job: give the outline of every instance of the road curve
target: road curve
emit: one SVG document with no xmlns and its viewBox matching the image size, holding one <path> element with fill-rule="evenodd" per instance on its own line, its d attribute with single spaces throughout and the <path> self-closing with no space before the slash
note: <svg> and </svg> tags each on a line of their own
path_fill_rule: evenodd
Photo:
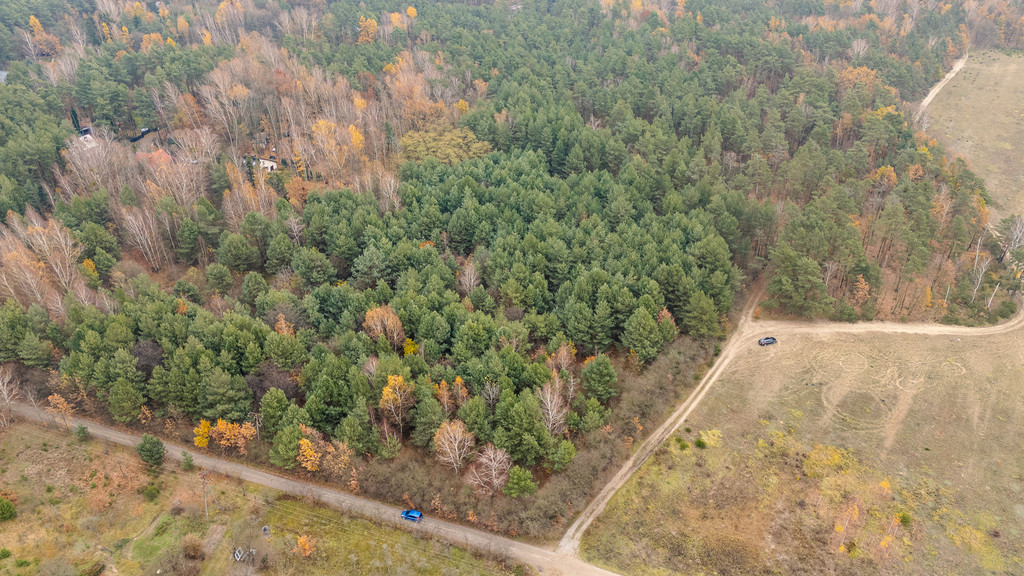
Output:
<svg viewBox="0 0 1024 576">
<path fill-rule="evenodd" d="M 780 336 L 811 333 L 820 335 L 837 334 L 898 333 L 912 335 L 934 335 L 976 337 L 1000 334 L 1017 330 L 1024 324 L 1024 312 L 1018 314 L 1009 321 L 995 326 L 977 327 L 952 326 L 924 323 L 870 322 L 849 324 L 823 321 L 754 321 L 752 312 L 762 297 L 760 293 L 751 297 L 736 329 L 723 346 L 718 359 L 690 395 L 662 425 L 642 443 L 611 480 L 581 513 L 560 541 L 557 550 L 563 553 L 579 556 L 580 542 L 587 529 L 603 511 L 612 497 L 668 437 L 675 432 L 689 416 L 722 374 L 739 349 L 756 344 L 757 335 Z"/>
<path fill-rule="evenodd" d="M 579 558 L 580 541 L 587 529 L 605 508 L 612 497 L 665 440 L 681 426 L 716 382 L 739 350 L 746 346 L 756 345 L 756 336 L 766 334 L 784 337 L 788 334 L 846 334 L 891 333 L 971 337 L 981 337 L 1014 331 L 1024 326 L 1024 311 L 1004 324 L 982 327 L 951 326 L 922 323 L 872 322 L 850 324 L 819 321 L 755 321 L 752 312 L 762 297 L 759 292 L 750 298 L 736 329 L 726 341 L 715 363 L 685 400 L 662 425 L 644 441 L 570 527 L 554 551 L 457 524 L 430 518 L 418 525 L 402 522 L 398 508 L 343 492 L 281 476 L 240 464 L 191 451 L 195 464 L 208 470 L 265 486 L 299 497 L 311 496 L 346 513 L 353 514 L 486 553 L 509 557 L 538 568 L 544 575 L 610 575 L 614 573 L 589 564 Z M 70 418 L 70 426 L 86 425 L 93 436 L 118 444 L 133 447 L 141 440 L 140 436 L 77 418 Z M 55 422 L 53 415 L 24 404 L 15 404 L 13 410 L 18 416 L 45 423 Z M 167 456 L 180 461 L 183 447 L 165 442 L 170 448 Z"/>
<path fill-rule="evenodd" d="M 457 524 L 427 517 L 423 522 L 415 525 L 400 519 L 401 509 L 347 493 L 273 474 L 238 463 L 187 450 L 192 456 L 195 464 L 207 470 L 272 488 L 291 495 L 302 497 L 310 496 L 345 513 L 357 515 L 427 536 L 435 537 L 487 554 L 508 557 L 537 568 L 545 575 L 578 575 L 609 576 L 615 574 L 586 563 L 574 555 L 554 551 Z M 69 426 L 86 425 L 91 436 L 133 448 L 141 440 L 140 436 L 77 418 L 70 418 Z M 53 415 L 25 404 L 14 404 L 13 412 L 26 419 L 47 423 L 55 422 Z M 183 447 L 165 441 L 167 457 L 177 460 L 182 458 Z"/>
<path fill-rule="evenodd" d="M 581 539 L 588 527 L 603 511 L 612 497 L 654 452 L 682 423 L 700 402 L 740 347 L 752 320 L 753 312 L 763 293 L 758 292 L 749 298 L 736 330 L 731 334 L 723 346 L 717 360 L 682 404 L 644 441 L 640 444 L 633 454 L 577 518 L 558 544 L 557 551 L 578 556 Z"/>
</svg>

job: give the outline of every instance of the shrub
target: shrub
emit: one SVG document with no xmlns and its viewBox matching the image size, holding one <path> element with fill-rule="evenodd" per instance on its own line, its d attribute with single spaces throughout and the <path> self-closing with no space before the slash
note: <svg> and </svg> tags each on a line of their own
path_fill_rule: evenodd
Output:
<svg viewBox="0 0 1024 576">
<path fill-rule="evenodd" d="M 182 458 L 181 469 L 185 471 L 190 471 L 195 468 L 193 457 L 190 453 L 186 451 L 182 451 Z"/>
<path fill-rule="evenodd" d="M 694 441 L 694 446 L 697 448 L 702 449 L 706 449 L 708 445 L 706 441 L 702 438 L 698 438 L 698 439 Z"/>
<path fill-rule="evenodd" d="M 6 548 L 0 548 L 0 560 L 3 560 L 11 557 L 12 554 L 10 550 Z"/>
<path fill-rule="evenodd" d="M 159 496 L 161 490 L 159 485 L 152 481 L 140 492 L 148 501 L 152 502 L 156 500 Z"/>
<path fill-rule="evenodd" d="M 182 552 L 187 559 L 200 560 L 204 558 L 203 542 L 201 538 L 195 534 L 187 534 L 182 541 Z"/>
<path fill-rule="evenodd" d="M 136 450 L 142 461 L 152 466 L 157 467 L 161 466 L 164 458 L 165 450 L 163 443 L 157 438 L 149 434 L 144 434 L 140 443 L 136 446 Z"/>
<path fill-rule="evenodd" d="M 178 280 L 174 286 L 172 291 L 176 296 L 197 304 L 202 304 L 202 296 L 198 287 L 193 283 L 186 280 Z"/>
<path fill-rule="evenodd" d="M 11 520 L 17 517 L 17 511 L 13 503 L 9 500 L 5 498 L 0 498 L 0 521 L 6 521 Z"/>
<path fill-rule="evenodd" d="M 78 441 L 83 442 L 88 441 L 89 435 L 88 428 L 84 425 L 78 425 L 75 430 L 75 436 Z"/>
<path fill-rule="evenodd" d="M 683 451 L 687 450 L 690 446 L 690 444 L 683 439 L 679 437 L 676 437 L 676 442 L 680 450 Z"/>
<path fill-rule="evenodd" d="M 898 519 L 900 523 L 904 528 L 908 528 L 912 522 L 912 516 L 908 513 L 904 512 L 897 515 Z"/>
<path fill-rule="evenodd" d="M 205 272 L 207 279 L 209 288 L 221 294 L 225 294 L 230 291 L 233 286 L 233 281 L 230 270 L 222 264 L 217 263 L 213 263 L 206 267 Z"/>
<path fill-rule="evenodd" d="M 538 489 L 538 485 L 534 480 L 530 471 L 519 466 L 514 466 L 509 472 L 509 478 L 503 490 L 504 494 L 512 498 L 517 498 L 520 496 L 533 494 Z"/>
</svg>

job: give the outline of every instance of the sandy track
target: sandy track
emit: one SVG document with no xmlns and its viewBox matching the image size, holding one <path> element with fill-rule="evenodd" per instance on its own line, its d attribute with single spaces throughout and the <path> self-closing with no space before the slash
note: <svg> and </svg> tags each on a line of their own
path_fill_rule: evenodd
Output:
<svg viewBox="0 0 1024 576">
<path fill-rule="evenodd" d="M 398 508 L 343 492 L 262 471 L 242 464 L 209 456 L 205 454 L 190 451 L 196 465 L 208 470 L 275 489 L 299 497 L 313 497 L 341 511 L 384 523 L 428 537 L 437 537 L 459 546 L 498 556 L 505 556 L 536 567 L 545 575 L 583 575 L 606 576 L 614 574 L 584 562 L 573 555 L 554 551 L 457 524 L 427 517 L 423 522 L 415 525 L 401 519 Z M 141 440 L 140 436 L 85 420 L 71 417 L 69 426 L 86 425 L 91 436 L 133 448 Z M 55 423 L 53 415 L 23 404 L 16 404 L 13 412 L 24 418 L 46 423 Z M 183 447 L 165 441 L 168 458 L 178 460 L 182 458 Z"/>
<path fill-rule="evenodd" d="M 749 346 L 756 346 L 757 337 L 770 335 L 781 338 L 793 334 L 813 334 L 817 335 L 886 333 L 964 337 L 981 337 L 1014 331 L 1024 325 L 1024 313 L 1020 313 L 1006 323 L 988 327 L 965 327 L 918 323 L 876 322 L 851 324 L 826 322 L 786 321 L 754 321 L 752 311 L 761 298 L 759 293 L 751 298 L 736 330 L 727 340 L 717 361 L 690 395 L 662 425 L 636 449 L 633 455 L 598 495 L 581 513 L 559 543 L 557 551 L 578 555 L 581 540 L 588 527 L 603 511 L 613 496 L 666 439 L 681 426 L 719 378 L 739 350 Z"/>
<path fill-rule="evenodd" d="M 611 480 L 581 513 L 554 550 L 521 542 L 461 525 L 431 518 L 418 525 L 400 521 L 400 509 L 347 493 L 281 476 L 233 462 L 190 451 L 196 464 L 206 469 L 302 497 L 312 496 L 342 512 L 356 515 L 489 554 L 509 557 L 538 568 L 542 574 L 589 575 L 610 575 L 614 573 L 589 564 L 579 558 L 580 542 L 584 533 L 605 508 L 614 495 L 647 460 L 683 423 L 697 407 L 740 350 L 756 345 L 757 336 L 770 335 L 783 339 L 788 335 L 801 334 L 825 335 L 887 333 L 975 338 L 1019 330 L 1024 323 L 1024 313 L 1019 314 L 1008 322 L 1000 325 L 976 328 L 917 323 L 876 322 L 851 324 L 823 322 L 783 321 L 756 321 L 752 313 L 762 294 L 758 293 L 749 299 L 736 330 L 726 341 L 716 362 L 686 399 L 661 426 L 638 447 Z M 118 444 L 133 447 L 141 440 L 141 436 L 73 417 L 70 426 L 86 425 L 93 436 Z M 48 423 L 55 423 L 54 416 L 30 406 L 17 404 L 13 411 L 23 418 Z M 181 460 L 183 447 L 167 443 L 169 459 Z"/>
<path fill-rule="evenodd" d="M 933 86 L 927 95 L 921 102 L 917 110 L 914 115 L 914 121 L 917 122 L 932 101 L 941 91 L 945 87 L 949 81 L 953 79 L 966 63 L 969 55 L 965 53 L 963 57 L 955 62 L 953 66 L 943 79 Z"/>
<path fill-rule="evenodd" d="M 583 535 L 592 522 L 601 514 L 614 494 L 654 452 L 686 419 L 703 398 L 739 349 L 741 349 L 750 329 L 753 311 L 760 299 L 760 292 L 755 296 L 750 298 L 737 329 L 726 342 L 716 362 L 689 396 L 663 424 L 641 444 L 610 481 L 584 510 L 570 527 L 559 543 L 557 551 L 578 555 L 580 543 Z"/>
</svg>

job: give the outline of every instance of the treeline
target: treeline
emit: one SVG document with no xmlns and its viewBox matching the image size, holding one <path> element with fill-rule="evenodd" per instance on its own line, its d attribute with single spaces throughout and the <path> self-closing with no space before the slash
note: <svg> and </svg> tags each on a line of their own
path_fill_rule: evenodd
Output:
<svg viewBox="0 0 1024 576">
<path fill-rule="evenodd" d="M 983 184 L 911 123 L 903 100 L 918 97 L 966 47 L 977 11 L 966 5 L 791 3 L 776 7 L 746 0 L 660 4 L 579 1 L 415 7 L 393 3 L 224 2 L 70 5 L 69 18 L 35 17 L 46 2 L 4 3 L 0 22 L 19 39 L 0 43 L 10 71 L 0 90 L 0 289 L 8 300 L 0 315 L 0 358 L 59 371 L 37 388 L 68 409 L 95 411 L 125 423 L 178 422 L 199 446 L 261 453 L 282 468 L 296 468 L 390 499 L 412 493 L 468 520 L 474 510 L 514 510 L 500 528 L 542 535 L 587 499 L 602 471 L 660 416 L 688 369 L 722 333 L 743 278 L 769 274 L 767 305 L 786 313 L 840 318 L 929 317 L 972 322 L 1006 316 L 1014 306 L 993 301 L 1000 285 L 1012 291 L 1024 227 L 1011 218 L 997 241 L 988 234 Z M 617 371 L 655 364 L 680 333 L 691 340 L 671 348 L 657 378 L 633 374 L 628 387 Z M 443 465 L 467 481 L 442 489 L 421 471 Z M 469 494 L 522 496 L 539 488 L 541 493 L 523 508 Z M 253 156 L 278 164 L 267 172 Z"/>
</svg>

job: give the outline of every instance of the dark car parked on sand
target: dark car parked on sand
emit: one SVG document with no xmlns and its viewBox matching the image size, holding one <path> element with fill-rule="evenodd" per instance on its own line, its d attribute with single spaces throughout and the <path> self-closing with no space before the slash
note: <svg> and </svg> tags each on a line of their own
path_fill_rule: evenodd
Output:
<svg viewBox="0 0 1024 576">
<path fill-rule="evenodd" d="M 758 340 L 758 344 L 761 346 L 766 346 L 771 345 L 777 343 L 777 339 L 774 337 L 765 337 Z"/>
</svg>

